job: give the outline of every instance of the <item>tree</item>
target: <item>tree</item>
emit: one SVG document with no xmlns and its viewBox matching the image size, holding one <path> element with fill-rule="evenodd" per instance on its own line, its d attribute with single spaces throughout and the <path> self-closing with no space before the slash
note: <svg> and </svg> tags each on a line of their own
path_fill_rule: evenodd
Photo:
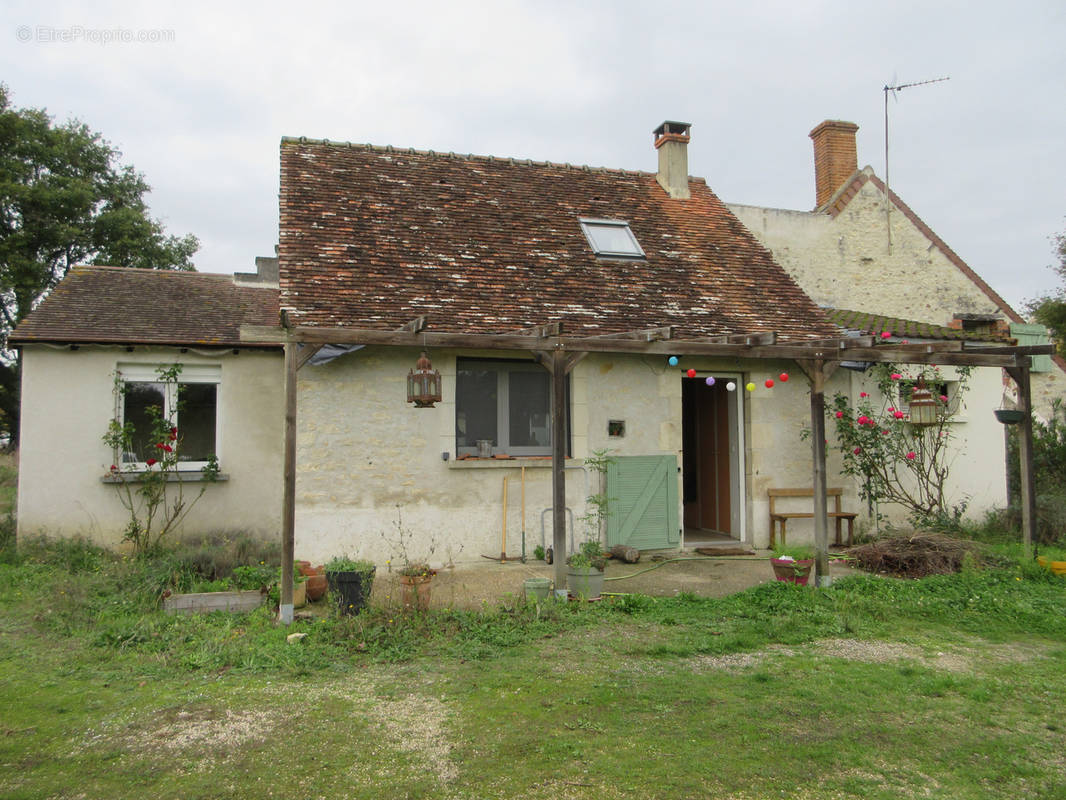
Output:
<svg viewBox="0 0 1066 800">
<path fill-rule="evenodd" d="M 0 342 L 5 350 L 0 367 L 0 426 L 17 442 L 19 365 L 16 355 L 6 350 L 7 335 L 58 283 L 75 263 L 163 269 L 193 269 L 190 259 L 200 245 L 195 235 L 168 236 L 159 222 L 151 218 L 144 197 L 151 190 L 143 176 L 130 166 L 117 163 L 122 155 L 97 133 L 75 119 L 57 126 L 44 110 L 11 108 L 7 87 L 0 83 Z"/>
<path fill-rule="evenodd" d="M 1066 355 L 1066 287 L 1062 287 L 1054 293 L 1042 296 L 1028 303 L 1028 310 L 1035 321 L 1047 327 L 1057 347 L 1059 354 Z M 1066 234 L 1060 234 L 1052 237 L 1055 252 L 1059 262 L 1052 269 L 1066 282 Z"/>
</svg>

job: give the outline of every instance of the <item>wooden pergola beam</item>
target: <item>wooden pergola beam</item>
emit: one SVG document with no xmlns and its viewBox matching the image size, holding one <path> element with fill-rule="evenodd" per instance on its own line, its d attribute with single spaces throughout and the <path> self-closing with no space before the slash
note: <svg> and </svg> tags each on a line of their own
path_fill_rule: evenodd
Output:
<svg viewBox="0 0 1066 800">
<path fill-rule="evenodd" d="M 650 342 L 653 341 L 671 339 L 673 334 L 673 326 L 657 327 L 610 334 L 605 334 L 596 338 L 639 340 Z"/>
<path fill-rule="evenodd" d="M 607 337 L 553 337 L 541 338 L 512 334 L 478 334 L 427 332 L 418 333 L 372 329 L 298 327 L 289 331 L 279 328 L 256 326 L 242 326 L 241 335 L 244 342 L 282 344 L 288 341 L 324 344 L 362 344 L 369 345 L 473 349 L 571 351 L 721 357 L 759 359 L 890 362 L 960 366 L 1012 367 L 1026 365 L 1034 348 L 1027 348 L 1024 355 L 1014 355 L 1014 348 L 1006 346 L 995 352 L 942 351 L 934 345 L 880 345 L 872 347 L 834 347 L 801 342 L 765 345 L 752 345 L 692 340 L 647 341 Z M 1037 352 L 1044 352 L 1043 346 L 1034 346 Z"/>
</svg>

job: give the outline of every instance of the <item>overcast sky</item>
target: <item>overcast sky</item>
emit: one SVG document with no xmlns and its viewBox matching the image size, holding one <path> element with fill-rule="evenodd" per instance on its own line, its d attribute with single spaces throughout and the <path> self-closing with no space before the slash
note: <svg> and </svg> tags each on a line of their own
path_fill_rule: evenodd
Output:
<svg viewBox="0 0 1066 800">
<path fill-rule="evenodd" d="M 950 76 L 950 81 L 903 90 L 890 105 L 890 185 L 963 259 L 1019 310 L 1026 299 L 1059 288 L 1049 236 L 1066 231 L 1066 2 L 1052 1 L 888 2 L 785 0 L 781 2 L 537 2 L 533 0 L 232 4 L 224 3 L 23 2 L 8 0 L 0 11 L 0 75 L 17 107 L 45 107 L 59 122 L 74 116 L 105 136 L 151 183 L 150 207 L 171 233 L 199 236 L 198 270 L 214 272 L 250 271 L 256 255 L 270 255 L 277 240 L 278 149 L 284 135 L 646 170 L 656 169 L 651 130 L 666 118 L 693 123 L 689 166 L 726 202 L 808 210 L 815 204 L 811 131 L 824 118 L 857 122 L 859 159 L 884 177 L 884 86 Z"/>
</svg>

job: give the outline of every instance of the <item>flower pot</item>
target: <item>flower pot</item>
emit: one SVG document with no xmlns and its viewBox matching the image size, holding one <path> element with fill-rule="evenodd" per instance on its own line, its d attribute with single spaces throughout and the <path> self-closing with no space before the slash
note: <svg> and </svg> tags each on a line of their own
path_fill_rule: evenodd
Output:
<svg viewBox="0 0 1066 800">
<path fill-rule="evenodd" d="M 301 581 L 299 582 L 294 582 L 293 591 L 293 607 L 301 607 L 307 604 L 306 591 L 307 581 Z"/>
<path fill-rule="evenodd" d="M 999 409 L 994 409 L 994 414 L 997 420 L 1003 424 L 1018 424 L 1024 417 L 1024 412 L 1016 409 L 1008 409 L 1003 408 Z"/>
<path fill-rule="evenodd" d="M 423 612 L 428 610 L 430 599 L 430 589 L 431 581 L 436 572 L 431 570 L 430 574 L 416 575 L 412 576 L 400 575 L 399 579 L 402 587 L 402 604 L 404 612 L 413 611 Z"/>
<path fill-rule="evenodd" d="M 807 585 L 810 573 L 814 563 L 813 559 L 798 560 L 771 558 L 770 562 L 774 572 L 776 580 L 794 583 L 800 585 Z"/>
<path fill-rule="evenodd" d="M 322 598 L 327 591 L 328 585 L 322 566 L 312 567 L 308 561 L 301 561 L 296 563 L 301 574 L 308 577 L 306 589 L 306 597 L 309 602 L 314 602 Z"/>
<path fill-rule="evenodd" d="M 341 614 L 350 615 L 357 615 L 366 605 L 371 593 L 374 576 L 374 569 L 368 573 L 364 572 L 350 571 L 327 572 L 325 576 L 327 580 L 331 597 L 336 604 Z"/>
<path fill-rule="evenodd" d="M 525 580 L 523 585 L 525 596 L 527 600 L 535 599 L 539 601 L 546 600 L 550 592 L 551 582 L 549 578 L 530 578 Z"/>
<path fill-rule="evenodd" d="M 571 596 L 589 600 L 597 599 L 601 596 L 604 582 L 604 572 L 594 567 L 574 567 L 570 566 L 567 573 L 567 590 Z"/>
</svg>

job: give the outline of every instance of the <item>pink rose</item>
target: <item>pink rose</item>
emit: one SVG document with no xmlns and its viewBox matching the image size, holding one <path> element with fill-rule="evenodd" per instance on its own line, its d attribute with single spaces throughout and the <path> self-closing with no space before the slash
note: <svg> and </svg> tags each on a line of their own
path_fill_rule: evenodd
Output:
<svg viewBox="0 0 1066 800">
<path fill-rule="evenodd" d="M 837 411 L 835 415 L 837 419 L 841 419 L 844 415 L 842 411 Z"/>
<path fill-rule="evenodd" d="M 949 402 L 948 401 L 948 397 L 945 395 L 940 395 L 939 400 L 940 398 L 940 402 L 945 403 Z"/>
<path fill-rule="evenodd" d="M 902 411 L 896 411 L 893 416 L 897 419 L 903 419 L 905 415 Z"/>
<path fill-rule="evenodd" d="M 914 460 L 916 457 L 916 453 L 912 451 L 911 451 L 906 454 L 906 458 L 909 460 Z"/>
<path fill-rule="evenodd" d="M 861 392 L 860 395 L 861 398 L 868 398 L 869 396 L 870 395 L 866 392 Z"/>
<path fill-rule="evenodd" d="M 891 337 L 892 336 L 891 332 L 886 330 L 881 332 L 881 338 L 886 339 Z"/>
<path fill-rule="evenodd" d="M 897 381 L 901 379 L 902 375 L 898 373 L 892 373 L 890 377 L 892 381 Z"/>
<path fill-rule="evenodd" d="M 857 447 L 853 450 L 853 452 L 855 455 L 859 455 L 861 452 L 861 448 Z"/>
</svg>

